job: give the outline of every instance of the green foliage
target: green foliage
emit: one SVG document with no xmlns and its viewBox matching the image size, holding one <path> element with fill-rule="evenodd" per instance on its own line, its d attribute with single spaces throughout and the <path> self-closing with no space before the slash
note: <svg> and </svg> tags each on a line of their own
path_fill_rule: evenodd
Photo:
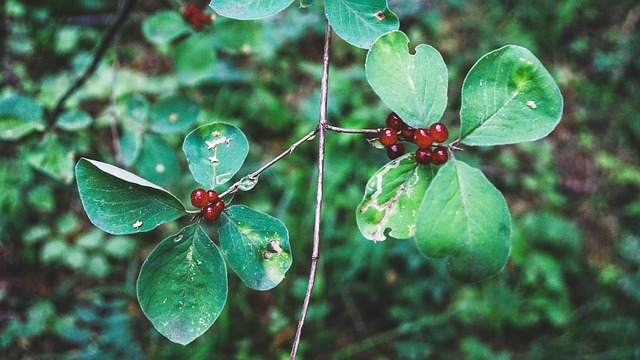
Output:
<svg viewBox="0 0 640 360">
<path fill-rule="evenodd" d="M 328 20 L 336 33 L 343 39 L 352 45 L 362 48 L 368 49 L 379 36 L 388 32 L 399 28 L 399 21 L 397 17 L 388 7 L 386 0 L 325 0 L 325 13 Z"/>
<path fill-rule="evenodd" d="M 256 290 L 270 290 L 279 284 L 283 279 L 292 262 L 288 231 L 282 222 L 266 214 L 261 213 L 241 205 L 231 206 L 223 215 L 219 228 L 219 235 L 222 249 L 230 266 L 247 286 Z"/>
<path fill-rule="evenodd" d="M 477 62 L 469 72 L 462 89 L 462 106 L 460 111 L 461 127 L 461 139 L 464 144 L 481 146 L 507 144 L 540 139 L 550 133 L 560 121 L 563 105 L 562 96 L 554 80 L 537 58 L 526 49 L 516 46 L 505 46 L 486 55 Z"/>
<path fill-rule="evenodd" d="M 418 212 L 415 232 L 417 245 L 421 252 L 430 257 L 439 258 L 447 256 L 451 257 L 448 266 L 452 276 L 461 281 L 470 282 L 480 281 L 502 270 L 505 265 L 510 251 L 511 223 L 508 207 L 502 195 L 486 178 L 481 172 L 458 160 L 453 160 L 442 166 L 428 188 Z"/>
<path fill-rule="evenodd" d="M 226 301 L 228 292 L 226 268 L 219 250 L 204 231 L 197 223 L 184 228 L 180 232 L 161 241 L 151 253 L 141 268 L 137 284 L 137 292 L 141 308 L 158 331 L 172 341 L 184 345 L 188 344 L 208 330 L 219 316 Z"/>
<path fill-rule="evenodd" d="M 93 224 L 103 230 L 112 234 L 127 234 L 152 230 L 159 225 L 184 215 L 185 210 L 180 201 L 167 191 L 152 183 L 131 173 L 109 164 L 83 158 L 79 160 L 76 166 L 76 172 L 78 189 L 84 208 Z"/>
<path fill-rule="evenodd" d="M 394 31 L 380 37 L 373 45 L 367 55 L 366 64 L 366 70 L 367 78 L 371 86 L 385 104 L 398 114 L 408 125 L 416 128 L 425 127 L 441 119 L 447 104 L 447 94 L 448 78 L 446 66 L 439 52 L 431 46 L 424 44 L 417 46 L 415 55 L 410 54 L 408 47 L 409 39 L 403 32 Z"/>
<path fill-rule="evenodd" d="M 254 20 L 269 17 L 287 8 L 294 0 L 222 0 L 220 1 L 211 1 L 210 6 L 218 13 L 223 16 L 236 19 L 245 20 Z"/>
</svg>

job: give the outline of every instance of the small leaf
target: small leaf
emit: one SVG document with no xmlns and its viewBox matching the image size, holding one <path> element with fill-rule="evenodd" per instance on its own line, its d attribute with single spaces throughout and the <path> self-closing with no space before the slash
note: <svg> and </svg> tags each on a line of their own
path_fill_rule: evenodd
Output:
<svg viewBox="0 0 640 360">
<path fill-rule="evenodd" d="M 167 44 L 184 34 L 190 33 L 190 29 L 187 23 L 182 18 L 178 12 L 174 11 L 160 11 L 145 19 L 142 25 L 142 32 L 146 39 L 152 43 L 159 45 Z"/>
<path fill-rule="evenodd" d="M 33 144 L 28 150 L 25 155 L 26 161 L 34 168 L 40 171 L 54 179 L 68 185 L 73 181 L 74 173 L 75 153 L 73 149 L 73 145 L 65 138 L 54 133 L 50 133 L 39 143 Z"/>
<path fill-rule="evenodd" d="M 209 5 L 211 8 L 219 14 L 226 17 L 242 20 L 254 20 L 269 17 L 283 10 L 291 4 L 295 0 L 212 0 Z"/>
<path fill-rule="evenodd" d="M 0 98 L 0 140 L 17 140 L 35 131 L 42 131 L 46 128 L 43 116 L 43 109 L 41 104 L 30 98 L 16 95 L 11 95 Z"/>
<path fill-rule="evenodd" d="M 191 128 L 196 121 L 200 111 L 200 108 L 196 102 L 183 96 L 173 95 L 164 98 L 155 103 L 151 108 L 150 122 L 152 131 L 163 134 L 168 134 L 181 132 L 185 132 Z"/>
<path fill-rule="evenodd" d="M 185 214 L 185 208 L 175 196 L 158 186 L 129 172 L 109 164 L 87 159 L 81 157 L 76 166 L 76 173 L 78 189 L 83 206 L 92 223 L 104 231 L 115 235 L 149 231 L 161 224 L 175 219 Z"/>
<path fill-rule="evenodd" d="M 238 189 L 242 191 L 249 191 L 253 189 L 258 182 L 259 178 L 258 177 L 252 178 L 248 177 L 250 176 L 244 176 L 238 183 Z"/>
<path fill-rule="evenodd" d="M 64 130 L 70 131 L 74 131 L 86 128 L 90 126 L 93 122 L 92 118 L 89 114 L 82 110 L 76 109 L 72 109 L 74 110 L 69 110 L 61 114 L 58 118 L 56 122 L 56 126 Z"/>
<path fill-rule="evenodd" d="M 430 166 L 417 165 L 413 154 L 408 154 L 390 162 L 375 173 L 367 183 L 364 197 L 356 211 L 357 223 L 361 233 L 369 240 L 378 241 L 386 240 L 387 230 L 391 230 L 387 234 L 398 239 L 405 239 L 414 236 L 417 211 L 433 176 L 433 172 Z"/>
<path fill-rule="evenodd" d="M 446 65 L 439 52 L 429 45 L 421 44 L 416 47 L 415 55 L 410 55 L 408 46 L 409 40 L 405 34 L 399 31 L 394 31 L 380 37 L 372 46 L 367 55 L 365 67 L 367 78 L 373 89 L 388 107 L 397 113 L 407 124 L 415 128 L 428 126 L 440 120 L 446 107 L 447 99 L 448 74 Z"/>
<path fill-rule="evenodd" d="M 300 8 L 310 8 L 314 6 L 317 2 L 317 0 L 300 0 Z"/>
<path fill-rule="evenodd" d="M 486 178 L 482 172 L 460 161 L 452 160 L 441 167 L 427 190 L 417 215 L 415 237 L 418 248 L 424 255 L 434 258 L 451 257 L 448 266 L 450 274 L 459 281 L 470 282 L 481 281 L 501 271 L 505 265 L 510 251 L 511 223 L 509 211 L 504 197 Z"/>
<path fill-rule="evenodd" d="M 181 173 L 177 155 L 174 149 L 169 146 L 160 138 L 156 136 L 145 136 L 143 143 L 143 147 L 141 155 L 136 165 L 141 176 L 158 185 L 163 186 L 167 186 L 176 183 L 180 178 Z"/>
<path fill-rule="evenodd" d="M 137 283 L 137 294 L 138 300 L 145 315 L 159 332 L 173 342 L 185 345 L 191 342 L 208 330 L 219 316 L 226 302 L 228 292 L 227 275 L 224 261 L 217 247 L 197 223 L 183 228 L 178 234 L 169 237 L 160 242 L 143 263 Z"/>
<path fill-rule="evenodd" d="M 247 139 L 240 129 L 232 125 L 221 122 L 217 122 L 200 126 L 187 135 L 183 144 L 183 150 L 186 155 L 190 171 L 197 182 L 203 185 L 207 189 L 213 189 L 217 186 L 225 183 L 231 179 L 241 167 L 248 153 L 249 147 Z"/>
<path fill-rule="evenodd" d="M 485 55 L 472 67 L 463 84 L 460 115 L 461 121 L 461 139 L 464 144 L 482 146 L 508 144 L 536 140 L 548 135 L 556 126 L 561 119 L 563 100 L 559 88 L 549 73 L 535 56 L 528 50 L 518 46 L 508 45 Z"/>
<path fill-rule="evenodd" d="M 368 49 L 378 37 L 390 31 L 399 29 L 399 21 L 397 17 L 388 7 L 386 0 L 325 0 L 325 12 L 328 19 L 335 32 L 343 39 L 352 45 L 362 48 Z"/>
<path fill-rule="evenodd" d="M 119 145 L 120 157 L 123 165 L 128 167 L 133 165 L 139 157 L 142 151 L 143 141 L 143 133 L 141 132 L 128 130 L 130 128 L 124 127 L 122 137 L 120 138 Z"/>
<path fill-rule="evenodd" d="M 219 236 L 222 249 L 230 266 L 247 286 L 256 290 L 269 290 L 278 285 L 283 279 L 292 262 L 292 258 L 287 229 L 282 222 L 268 215 L 241 205 L 229 207 L 223 214 L 219 228 Z"/>
</svg>

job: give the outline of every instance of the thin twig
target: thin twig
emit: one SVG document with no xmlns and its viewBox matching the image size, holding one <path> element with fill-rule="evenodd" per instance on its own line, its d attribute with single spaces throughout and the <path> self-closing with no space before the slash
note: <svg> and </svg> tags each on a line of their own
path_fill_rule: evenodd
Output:
<svg viewBox="0 0 640 360">
<path fill-rule="evenodd" d="M 295 360 L 300 340 L 302 331 L 310 301 L 311 296 L 314 285 L 319 257 L 320 230 L 322 206 L 323 188 L 325 145 L 325 137 L 327 129 L 327 108 L 328 86 L 329 62 L 329 53 L 331 34 L 331 26 L 327 20 L 326 25 L 323 60 L 323 70 L 321 84 L 320 116 L 318 125 L 319 133 L 318 168 L 314 231 L 313 238 L 313 245 L 309 278 L 306 294 L 304 299 L 290 358 L 291 360 Z"/>
<path fill-rule="evenodd" d="M 92 76 L 110 44 L 120 28 L 124 23 L 133 8 L 136 0 L 126 0 L 126 2 L 117 15 L 116 19 L 107 30 L 97 47 L 93 55 L 91 63 L 84 72 L 70 87 L 58 101 L 53 109 L 49 114 L 48 119 L 49 126 L 53 125 L 56 119 L 62 111 L 67 100 L 72 95 Z"/>
<path fill-rule="evenodd" d="M 290 146 L 290 147 L 273 159 L 254 172 L 247 175 L 244 177 L 253 180 L 257 179 L 259 175 L 280 160 L 294 151 L 295 151 L 298 146 L 312 138 L 318 133 L 319 129 L 317 126 L 316 128 Z M 242 181 L 241 179 L 219 195 L 220 199 L 221 198 L 228 195 L 237 192 Z"/>
<path fill-rule="evenodd" d="M 380 133 L 381 129 L 380 128 L 376 129 L 350 129 L 342 128 L 326 124 L 325 127 L 326 130 L 335 132 L 344 133 L 365 134 L 376 134 Z"/>
</svg>

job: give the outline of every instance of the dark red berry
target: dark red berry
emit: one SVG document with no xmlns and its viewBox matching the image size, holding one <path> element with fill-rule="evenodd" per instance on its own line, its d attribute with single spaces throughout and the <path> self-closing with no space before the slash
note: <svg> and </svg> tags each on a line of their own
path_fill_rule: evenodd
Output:
<svg viewBox="0 0 640 360">
<path fill-rule="evenodd" d="M 419 128 L 414 131 L 414 135 L 413 140 L 416 145 L 420 148 L 427 149 L 433 144 L 433 138 L 429 130 L 425 128 Z"/>
<path fill-rule="evenodd" d="M 395 159 L 405 154 L 405 149 L 403 145 L 401 144 L 394 144 L 388 147 L 387 148 L 387 154 L 390 159 Z"/>
<path fill-rule="evenodd" d="M 207 190 L 207 199 L 208 203 L 212 203 L 218 200 L 218 196 L 217 192 L 213 190 L 209 190 L 208 192 Z"/>
<path fill-rule="evenodd" d="M 211 204 L 211 205 L 217 212 L 222 213 L 225 207 L 225 205 L 222 199 L 218 199 Z"/>
<path fill-rule="evenodd" d="M 447 128 L 443 123 L 437 122 L 439 123 L 435 123 L 430 126 L 429 131 L 430 131 L 434 141 L 437 142 L 441 143 L 447 140 L 449 133 Z"/>
<path fill-rule="evenodd" d="M 414 135 L 415 129 L 407 125 L 402 131 L 401 129 L 401 134 L 403 139 L 410 142 L 413 142 Z"/>
<path fill-rule="evenodd" d="M 208 205 L 203 208 L 202 213 L 202 217 L 206 220 L 211 222 L 215 222 L 216 221 L 220 218 L 222 211 L 218 211 L 215 207 L 211 205 Z"/>
<path fill-rule="evenodd" d="M 434 165 L 440 165 L 445 164 L 448 160 L 448 154 L 447 149 L 441 146 L 437 146 L 433 151 L 431 156 L 431 160 Z"/>
<path fill-rule="evenodd" d="M 386 120 L 386 126 L 393 129 L 397 131 L 401 131 L 407 127 L 407 125 L 395 112 L 391 112 L 388 116 Z"/>
<path fill-rule="evenodd" d="M 380 132 L 379 137 L 379 139 L 381 144 L 386 147 L 390 146 L 394 144 L 398 141 L 398 135 L 396 131 L 394 129 L 390 128 L 385 128 Z"/>
<path fill-rule="evenodd" d="M 429 148 L 420 148 L 416 150 L 415 155 L 415 159 L 418 164 L 427 165 L 431 163 L 432 161 L 432 150 Z"/>
<path fill-rule="evenodd" d="M 192 191 L 190 198 L 191 202 L 194 207 L 199 208 L 203 208 L 207 203 L 207 192 L 203 189 L 199 188 Z"/>
</svg>

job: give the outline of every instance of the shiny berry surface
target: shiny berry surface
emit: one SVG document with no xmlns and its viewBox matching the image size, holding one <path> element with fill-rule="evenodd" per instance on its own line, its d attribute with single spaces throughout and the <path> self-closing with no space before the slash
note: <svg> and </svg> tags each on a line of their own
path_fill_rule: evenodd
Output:
<svg viewBox="0 0 640 360">
<path fill-rule="evenodd" d="M 207 192 L 203 189 L 199 188 L 194 190 L 193 191 L 190 196 L 190 200 L 192 205 L 197 208 L 203 208 L 207 203 Z"/>
<path fill-rule="evenodd" d="M 431 125 L 429 129 L 434 141 L 440 143 L 446 141 L 448 137 L 449 133 L 447 127 L 442 123 L 437 122 Z"/>
<path fill-rule="evenodd" d="M 431 163 L 432 161 L 432 150 L 430 149 L 426 149 L 420 148 L 416 150 L 415 155 L 415 159 L 418 164 L 427 165 Z"/>
<path fill-rule="evenodd" d="M 214 206 L 210 205 L 208 205 L 203 208 L 202 213 L 202 217 L 206 220 L 212 222 L 213 222 L 217 221 L 220 217 L 222 212 L 217 210 Z"/>
<path fill-rule="evenodd" d="M 225 206 L 225 205 L 222 199 L 218 199 L 211 204 L 211 205 L 216 211 L 220 213 L 224 210 Z"/>
<path fill-rule="evenodd" d="M 208 203 L 212 203 L 218 200 L 218 195 L 216 191 L 212 190 L 208 190 L 207 193 L 207 201 Z"/>
<path fill-rule="evenodd" d="M 382 145 L 386 147 L 390 146 L 394 144 L 398 141 L 398 135 L 396 131 L 394 129 L 390 128 L 385 128 L 380 132 L 379 136 L 379 140 Z"/>
<path fill-rule="evenodd" d="M 412 142 L 413 142 L 414 135 L 415 129 L 412 127 L 408 126 L 401 130 L 401 132 L 402 138 L 407 141 Z"/>
<path fill-rule="evenodd" d="M 448 160 L 448 154 L 447 149 L 441 146 L 437 146 L 433 151 L 432 155 L 431 156 L 431 160 L 434 165 L 440 165 L 445 164 Z"/>
<path fill-rule="evenodd" d="M 420 148 L 426 149 L 430 147 L 433 143 L 433 138 L 429 130 L 425 128 L 419 128 L 414 131 L 414 133 L 413 142 Z"/>
<path fill-rule="evenodd" d="M 387 148 L 387 154 L 390 159 L 395 159 L 405 154 L 405 149 L 403 145 L 401 144 L 394 144 L 388 147 Z"/>
<path fill-rule="evenodd" d="M 386 126 L 397 131 L 401 131 L 407 127 L 407 125 L 395 112 L 391 112 L 388 116 L 386 120 Z"/>
</svg>

